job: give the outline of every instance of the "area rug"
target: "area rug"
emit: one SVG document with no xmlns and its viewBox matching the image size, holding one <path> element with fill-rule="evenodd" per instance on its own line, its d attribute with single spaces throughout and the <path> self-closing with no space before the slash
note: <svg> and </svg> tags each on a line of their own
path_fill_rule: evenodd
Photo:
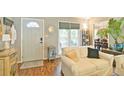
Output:
<svg viewBox="0 0 124 93">
<path fill-rule="evenodd" d="M 23 62 L 20 68 L 21 69 L 25 69 L 32 68 L 39 67 L 43 66 L 43 61 L 39 60 L 37 61 L 35 61 Z"/>
</svg>

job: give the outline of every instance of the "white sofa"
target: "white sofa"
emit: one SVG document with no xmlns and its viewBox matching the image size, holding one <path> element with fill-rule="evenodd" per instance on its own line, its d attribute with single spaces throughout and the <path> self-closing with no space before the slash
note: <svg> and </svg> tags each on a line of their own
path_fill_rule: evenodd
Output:
<svg viewBox="0 0 124 93">
<path fill-rule="evenodd" d="M 117 55 L 119 56 L 115 56 L 115 60 L 116 64 L 115 73 L 119 75 L 124 76 L 124 55 Z"/>
<path fill-rule="evenodd" d="M 99 53 L 99 57 L 100 57 L 99 59 L 93 58 L 87 58 L 87 54 L 88 52 L 87 47 L 67 47 L 69 48 L 64 48 L 63 51 L 63 55 L 61 56 L 62 64 L 62 71 L 65 77 L 66 76 L 101 76 L 112 75 L 113 69 L 112 63 L 113 65 L 114 56 L 112 55 L 100 52 Z M 76 50 L 78 54 L 78 55 L 80 58 L 79 62 L 75 62 L 71 59 L 64 55 L 73 49 Z"/>
</svg>

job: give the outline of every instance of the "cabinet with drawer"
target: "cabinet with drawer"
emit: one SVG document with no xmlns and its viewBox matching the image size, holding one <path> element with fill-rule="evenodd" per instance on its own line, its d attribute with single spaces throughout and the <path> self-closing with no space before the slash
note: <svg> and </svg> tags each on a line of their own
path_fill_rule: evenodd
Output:
<svg viewBox="0 0 124 93">
<path fill-rule="evenodd" d="M 15 50 L 16 49 L 7 49 L 9 50 L 0 51 L 0 76 L 10 76 L 15 74 L 17 59 L 17 54 Z"/>
<path fill-rule="evenodd" d="M 4 75 L 4 61 L 2 60 L 0 60 L 0 76 Z"/>
</svg>

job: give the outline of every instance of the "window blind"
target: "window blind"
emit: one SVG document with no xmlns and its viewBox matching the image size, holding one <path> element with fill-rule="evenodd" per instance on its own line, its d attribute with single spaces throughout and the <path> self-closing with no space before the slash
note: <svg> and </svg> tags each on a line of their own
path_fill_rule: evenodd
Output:
<svg viewBox="0 0 124 93">
<path fill-rule="evenodd" d="M 76 23 L 71 23 L 63 22 L 59 22 L 59 29 L 80 29 L 80 24 Z"/>
</svg>

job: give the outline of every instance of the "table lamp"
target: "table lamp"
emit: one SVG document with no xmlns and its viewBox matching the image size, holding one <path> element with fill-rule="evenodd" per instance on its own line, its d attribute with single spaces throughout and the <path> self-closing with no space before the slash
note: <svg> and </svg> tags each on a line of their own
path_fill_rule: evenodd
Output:
<svg viewBox="0 0 124 93">
<path fill-rule="evenodd" d="M 3 34 L 2 37 L 2 41 L 4 41 L 5 42 L 4 47 L 5 49 L 9 49 L 10 48 L 9 43 L 10 39 L 10 35 L 8 34 Z"/>
</svg>

